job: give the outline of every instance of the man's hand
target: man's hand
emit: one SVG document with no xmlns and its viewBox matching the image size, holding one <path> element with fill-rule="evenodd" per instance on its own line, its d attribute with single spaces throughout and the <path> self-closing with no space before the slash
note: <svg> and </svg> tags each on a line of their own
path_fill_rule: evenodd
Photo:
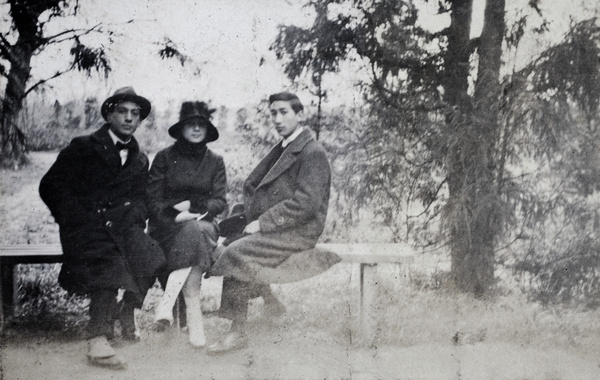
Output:
<svg viewBox="0 0 600 380">
<path fill-rule="evenodd" d="M 260 224 L 258 220 L 255 220 L 248 224 L 244 229 L 243 233 L 248 234 L 253 234 L 261 231 Z"/>
<path fill-rule="evenodd" d="M 192 220 L 196 220 L 204 216 L 206 214 L 190 213 L 188 210 L 180 212 L 176 217 L 174 221 L 178 223 L 187 221 Z"/>
<path fill-rule="evenodd" d="M 182 212 L 185 211 L 189 211 L 189 210 L 191 206 L 191 202 L 188 200 L 186 200 L 174 205 L 173 208 L 174 208 L 178 211 Z"/>
</svg>

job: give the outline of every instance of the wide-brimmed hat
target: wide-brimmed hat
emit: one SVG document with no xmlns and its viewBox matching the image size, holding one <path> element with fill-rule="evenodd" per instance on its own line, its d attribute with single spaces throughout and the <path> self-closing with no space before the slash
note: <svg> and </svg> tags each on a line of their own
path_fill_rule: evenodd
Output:
<svg viewBox="0 0 600 380">
<path fill-rule="evenodd" d="M 170 136 L 176 139 L 180 137 L 182 128 L 190 121 L 199 121 L 201 125 L 205 126 L 207 129 L 206 136 L 204 141 L 208 143 L 216 140 L 220 137 L 218 131 L 210 120 L 212 114 L 217 109 L 209 109 L 207 104 L 205 102 L 195 101 L 187 101 L 182 103 L 178 122 L 169 128 L 168 132 Z"/>
<path fill-rule="evenodd" d="M 145 98 L 136 94 L 136 93 L 132 87 L 124 87 L 115 91 L 115 93 L 104 101 L 101 107 L 101 113 L 102 117 L 106 120 L 108 115 L 114 108 L 118 103 L 126 101 L 130 101 L 139 105 L 141 109 L 140 110 L 140 119 L 143 120 L 148 116 L 151 110 L 151 103 Z"/>
</svg>

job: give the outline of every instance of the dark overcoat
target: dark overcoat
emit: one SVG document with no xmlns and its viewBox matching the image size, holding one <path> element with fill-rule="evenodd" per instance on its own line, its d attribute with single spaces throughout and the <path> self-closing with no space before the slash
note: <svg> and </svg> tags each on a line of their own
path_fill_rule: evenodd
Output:
<svg viewBox="0 0 600 380">
<path fill-rule="evenodd" d="M 196 265 L 203 271 L 207 270 L 210 264 L 210 256 L 216 246 L 218 237 L 218 225 L 214 218 L 223 212 L 227 205 L 226 199 L 227 185 L 225 164 L 221 156 L 206 148 L 200 153 L 186 149 L 179 141 L 172 146 L 158 152 L 152 163 L 148 188 L 150 207 L 149 234 L 160 243 L 168 259 L 169 271 Z M 178 212 L 173 206 L 188 199 L 191 203 L 190 213 L 209 213 L 200 221 L 192 220 L 181 223 L 174 222 Z"/>
<path fill-rule="evenodd" d="M 277 146 L 269 152 L 251 173 L 244 184 L 244 205 L 248 223 L 255 220 L 259 221 L 261 232 L 239 238 L 222 250 L 217 261 L 211 270 L 211 275 L 222 275 L 233 276 L 244 281 L 268 283 L 279 282 L 287 282 L 286 266 L 281 266 L 290 256 L 311 252 L 311 254 L 295 257 L 298 269 L 313 267 L 315 263 L 307 261 L 314 256 L 310 249 L 314 247 L 324 229 L 327 213 L 330 191 L 331 175 L 329 163 L 324 148 L 313 136 L 310 130 L 305 129 L 283 152 L 277 161 L 272 164 L 277 154 Z M 333 263 L 329 260 L 321 271 L 326 269 Z M 298 280 L 298 276 L 294 274 L 292 282 Z M 312 272 L 305 277 L 316 274 Z"/>
<path fill-rule="evenodd" d="M 109 124 L 105 125 L 90 135 L 77 137 L 64 149 L 59 154 L 55 162 L 41 180 L 39 191 L 42 199 L 47 205 L 60 228 L 60 236 L 64 257 L 59 279 L 61 286 L 67 290 L 78 293 L 87 293 L 93 290 L 123 288 L 144 297 L 136 280 L 152 275 L 165 264 L 165 258 L 158 244 L 144 233 L 148 212 L 146 190 L 149 162 L 133 137 L 126 164 L 121 166 L 121 157 L 108 132 Z"/>
</svg>

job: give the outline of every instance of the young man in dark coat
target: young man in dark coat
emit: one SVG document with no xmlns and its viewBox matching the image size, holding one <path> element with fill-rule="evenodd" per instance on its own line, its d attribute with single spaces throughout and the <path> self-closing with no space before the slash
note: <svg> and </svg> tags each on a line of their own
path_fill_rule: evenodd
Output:
<svg viewBox="0 0 600 380">
<path fill-rule="evenodd" d="M 39 190 L 42 199 L 47 205 L 60 228 L 60 236 L 64 257 L 59 279 L 60 285 L 68 291 L 90 296 L 88 335 L 88 362 L 93 365 L 116 369 L 125 368 L 125 362 L 115 352 L 108 340 L 113 338 L 115 320 L 120 319 L 122 339 L 137 341 L 134 313 L 134 309 L 141 307 L 145 294 L 155 281 L 155 274 L 165 263 L 165 258 L 158 244 L 144 233 L 147 216 L 147 201 L 146 190 L 149 162 L 147 157 L 141 152 L 133 134 L 151 110 L 150 101 L 136 94 L 130 86 L 118 90 L 102 104 L 101 113 L 107 123 L 91 135 L 76 137 L 59 154 L 56 161 L 42 179 Z M 121 303 L 117 302 L 118 289 L 125 289 Z"/>
<path fill-rule="evenodd" d="M 303 109 L 302 104 L 296 95 L 288 93 L 278 93 L 269 97 L 271 117 L 277 131 L 283 139 L 263 158 L 244 183 L 244 205 L 247 224 L 244 229 L 244 236 L 230 243 L 222 252 L 210 272 L 211 275 L 224 276 L 220 316 L 232 320 L 231 330 L 218 341 L 206 348 L 209 354 L 218 354 L 245 347 L 248 342 L 244 329 L 249 299 L 260 296 L 264 297 L 267 314 L 276 315 L 283 313 L 283 307 L 270 291 L 268 283 L 283 282 L 288 274 L 284 262 L 293 256 L 298 258 L 295 267 L 313 264 L 301 259 L 302 253 L 313 248 L 324 229 L 328 206 L 331 176 L 329 163 L 324 148 L 313 136 L 310 130 L 300 125 Z"/>
</svg>

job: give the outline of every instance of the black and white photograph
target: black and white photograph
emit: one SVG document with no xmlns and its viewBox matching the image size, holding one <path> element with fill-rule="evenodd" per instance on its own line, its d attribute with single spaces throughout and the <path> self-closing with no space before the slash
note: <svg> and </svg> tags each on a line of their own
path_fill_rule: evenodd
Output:
<svg viewBox="0 0 600 380">
<path fill-rule="evenodd" d="M 587 0 L 1 0 L 0 11 L 0 380 L 55 379 L 195 379 L 600 380 L 600 2 Z"/>
</svg>

